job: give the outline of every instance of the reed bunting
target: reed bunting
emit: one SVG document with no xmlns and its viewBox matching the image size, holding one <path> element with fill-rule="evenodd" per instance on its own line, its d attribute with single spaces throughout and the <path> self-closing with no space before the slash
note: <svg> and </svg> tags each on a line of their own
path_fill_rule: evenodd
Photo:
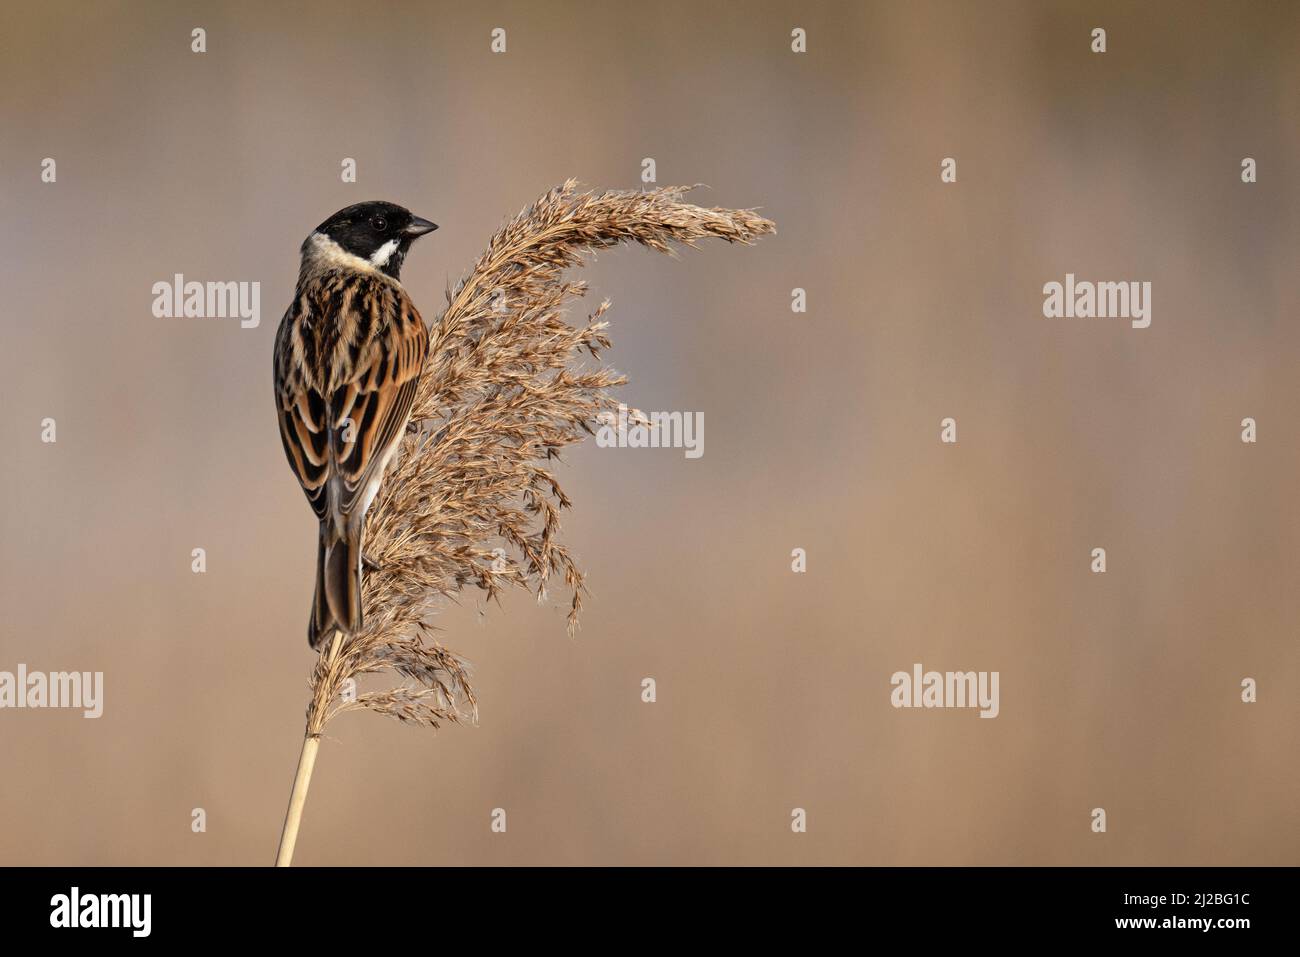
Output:
<svg viewBox="0 0 1300 957">
<path fill-rule="evenodd" d="M 350 636 L 362 627 L 362 540 L 365 516 L 408 423 L 429 339 L 423 320 L 399 280 L 400 268 L 413 241 L 438 226 L 388 202 L 366 202 L 343 209 L 322 223 L 303 243 L 301 266 L 294 299 L 280 323 L 275 342 L 275 386 L 281 436 L 289 462 L 320 522 L 315 594 L 308 630 L 309 643 L 317 650 L 337 629 Z"/>
</svg>

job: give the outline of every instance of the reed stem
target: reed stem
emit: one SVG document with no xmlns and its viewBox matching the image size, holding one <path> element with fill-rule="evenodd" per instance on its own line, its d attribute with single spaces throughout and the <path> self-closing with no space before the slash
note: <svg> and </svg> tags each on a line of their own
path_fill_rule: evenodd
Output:
<svg viewBox="0 0 1300 957">
<path fill-rule="evenodd" d="M 290 796 L 277 854 L 275 866 L 286 867 L 291 865 L 298 832 L 320 742 L 320 735 L 309 730 L 305 735 Z M 330 664 L 337 656 L 341 633 L 336 631 L 327 654 Z"/>
<path fill-rule="evenodd" d="M 291 793 L 276 859 L 276 867 L 286 867 L 291 865 L 298 832 L 319 745 L 319 736 L 307 735 L 304 740 Z"/>
</svg>

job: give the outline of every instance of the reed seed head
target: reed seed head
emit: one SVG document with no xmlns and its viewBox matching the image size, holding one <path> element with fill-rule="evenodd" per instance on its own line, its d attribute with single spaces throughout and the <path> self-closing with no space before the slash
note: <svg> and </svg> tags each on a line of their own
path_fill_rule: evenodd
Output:
<svg viewBox="0 0 1300 957">
<path fill-rule="evenodd" d="M 776 227 L 753 211 L 698 207 L 682 199 L 690 187 L 580 194 L 573 180 L 551 190 L 499 229 L 467 277 L 447 291 L 447 307 L 435 322 L 409 430 L 368 514 L 365 550 L 379 567 L 364 574 L 364 629 L 326 644 L 313 673 L 306 733 L 318 736 L 333 715 L 360 707 L 427 727 L 477 717 L 477 706 L 466 661 L 439 644 L 427 619 L 438 606 L 472 584 L 494 601 L 511 585 L 545 596 L 548 582 L 561 577 L 569 593 L 568 629 L 573 634 L 582 605 L 583 575 L 560 538 L 560 512 L 571 504 L 550 468 L 562 450 L 594 432 L 601 414 L 617 407 L 609 391 L 626 380 L 609 368 L 591 365 L 608 346 L 605 300 L 578 326 L 565 321 L 566 302 L 586 293 L 586 284 L 564 278 L 590 252 L 632 241 L 667 254 L 710 237 L 747 245 Z M 342 697 L 346 681 L 381 672 L 392 672 L 400 683 L 390 689 Z"/>
</svg>

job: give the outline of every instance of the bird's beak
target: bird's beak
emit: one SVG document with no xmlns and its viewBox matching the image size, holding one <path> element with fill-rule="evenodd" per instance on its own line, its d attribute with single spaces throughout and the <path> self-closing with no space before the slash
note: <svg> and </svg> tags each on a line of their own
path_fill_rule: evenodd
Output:
<svg viewBox="0 0 1300 957">
<path fill-rule="evenodd" d="M 414 238 L 424 235 L 438 229 L 437 224 L 417 216 L 415 216 L 410 223 L 403 231 L 404 235 Z"/>
</svg>

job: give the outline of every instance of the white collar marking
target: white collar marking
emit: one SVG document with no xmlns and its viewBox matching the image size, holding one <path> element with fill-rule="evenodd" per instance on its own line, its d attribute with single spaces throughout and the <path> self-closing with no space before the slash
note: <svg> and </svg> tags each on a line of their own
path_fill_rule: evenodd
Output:
<svg viewBox="0 0 1300 957">
<path fill-rule="evenodd" d="M 301 274 L 308 274 L 333 268 L 347 269 L 382 276 L 389 281 L 400 286 L 397 280 L 380 271 L 379 265 L 387 262 L 395 248 L 394 242 L 390 242 L 376 252 L 375 259 L 382 253 L 383 257 L 379 264 L 348 252 L 326 235 L 318 232 L 313 232 L 308 240 L 302 263 Z M 388 249 L 389 245 L 394 245 L 394 249 Z"/>
<path fill-rule="evenodd" d="M 392 239 L 384 244 L 371 255 L 369 262 L 376 267 L 381 267 L 387 264 L 391 256 L 398 246 L 400 242 L 396 239 Z"/>
<path fill-rule="evenodd" d="M 326 235 L 315 231 L 309 238 L 308 249 L 304 256 L 304 262 L 323 267 L 335 266 L 357 270 L 373 272 L 375 267 L 367 260 L 348 252 Z"/>
</svg>

